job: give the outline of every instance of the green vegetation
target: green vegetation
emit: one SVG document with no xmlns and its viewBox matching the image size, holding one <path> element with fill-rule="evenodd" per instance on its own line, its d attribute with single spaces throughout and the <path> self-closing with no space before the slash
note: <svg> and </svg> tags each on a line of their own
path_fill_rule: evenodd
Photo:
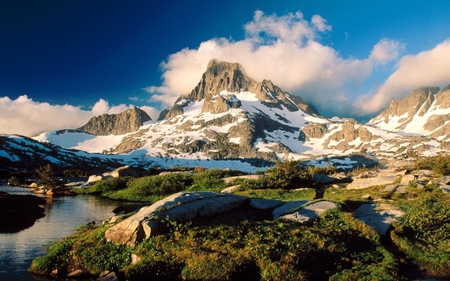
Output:
<svg viewBox="0 0 450 281">
<path fill-rule="evenodd" d="M 132 247 L 105 242 L 104 233 L 108 226 L 83 226 L 73 235 L 51 245 L 46 256 L 35 259 L 30 269 L 34 273 L 47 274 L 55 269 L 66 269 L 81 268 L 97 274 L 105 270 L 117 269 L 131 280 L 363 280 L 406 280 L 420 278 L 419 272 L 431 277 L 449 278 L 450 274 L 450 197 L 437 186 L 412 182 L 403 194 L 387 191 L 381 185 L 363 189 L 349 190 L 341 188 L 327 188 L 323 194 L 323 199 L 341 203 L 349 208 L 329 210 L 311 225 L 306 226 L 296 222 L 272 220 L 271 211 L 256 210 L 247 205 L 238 211 L 233 211 L 210 218 L 180 223 L 166 221 L 168 232 L 150 238 Z M 240 185 L 240 189 L 234 193 L 253 198 L 275 199 L 284 201 L 301 200 L 315 200 L 316 190 L 311 182 L 313 173 L 333 173 L 332 167 L 323 169 L 306 167 L 295 161 L 286 161 L 260 174 L 257 180 L 237 179 L 227 184 L 221 179 L 239 174 L 235 171 L 207 170 L 198 168 L 193 171 L 186 171 L 136 178 L 118 178 L 103 180 L 94 184 L 86 192 L 123 200 L 153 202 L 176 192 L 202 190 L 219 191 L 227 186 Z M 353 217 L 350 212 L 364 203 L 372 203 L 374 201 L 396 205 L 406 213 L 386 235 L 381 237 L 369 226 Z M 441 156 L 417 162 L 415 169 L 433 169 L 437 176 L 450 174 L 450 157 Z M 138 256 L 138 262 L 131 264 L 131 255 Z"/>
<path fill-rule="evenodd" d="M 307 200 L 313 200 L 316 196 L 316 190 L 311 188 L 306 188 L 297 190 L 273 189 L 253 189 L 235 192 L 235 194 L 242 195 L 251 198 L 257 198 L 272 199 L 284 201 Z"/>
<path fill-rule="evenodd" d="M 52 168 L 50 164 L 49 164 L 40 167 L 36 169 L 35 170 L 40 179 L 41 183 L 47 186 L 52 186 L 53 184 L 53 172 Z"/>
<path fill-rule="evenodd" d="M 107 228 L 103 226 L 98 228 L 88 227 L 81 231 L 77 232 L 71 236 L 58 241 L 47 248 L 47 255 L 33 260 L 30 271 L 39 275 L 48 275 L 55 269 L 66 271 L 71 268 L 78 268 L 87 270 L 93 274 L 97 275 L 106 270 L 112 270 L 116 268 L 121 268 L 127 265 L 131 262 L 130 253 L 131 255 L 131 249 L 125 246 L 112 243 L 106 241 L 104 233 Z"/>
<path fill-rule="evenodd" d="M 168 223 L 172 230 L 166 234 L 155 236 L 131 248 L 106 242 L 103 235 L 106 228 L 102 227 L 77 233 L 56 243 L 49 247 L 47 256 L 35 259 L 30 269 L 33 273 L 48 273 L 55 269 L 82 268 L 96 274 L 104 270 L 119 269 L 131 280 L 226 280 L 383 280 L 397 280 L 397 266 L 394 258 L 381 244 L 378 235 L 366 225 L 354 219 L 350 214 L 335 210 L 330 211 L 310 227 L 295 222 L 267 221 L 257 211 L 249 209 L 245 216 L 238 214 L 225 214 L 214 219 L 182 224 Z M 130 256 L 133 252 L 141 261 L 130 266 Z"/>
<path fill-rule="evenodd" d="M 406 211 L 400 222 L 395 224 L 395 228 L 391 235 L 392 241 L 421 269 L 434 276 L 442 277 L 446 277 L 450 276 L 450 199 L 448 195 L 444 195 L 440 189 L 430 187 L 426 189 L 415 189 L 410 190 L 406 197 L 400 201 L 402 208 Z"/>
<path fill-rule="evenodd" d="M 450 158 L 449 156 L 437 155 L 439 156 L 425 158 L 416 162 L 414 166 L 415 169 L 421 169 L 432 170 L 435 174 L 437 176 L 450 175 Z"/>
</svg>

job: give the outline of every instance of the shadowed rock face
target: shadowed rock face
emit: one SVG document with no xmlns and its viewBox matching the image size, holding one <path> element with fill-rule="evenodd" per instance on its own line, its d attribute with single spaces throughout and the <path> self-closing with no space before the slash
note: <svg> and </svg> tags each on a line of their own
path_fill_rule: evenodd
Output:
<svg viewBox="0 0 450 281">
<path fill-rule="evenodd" d="M 91 118 L 88 123 L 76 130 L 85 132 L 96 135 L 119 135 L 137 131 L 146 121 L 152 121 L 148 114 L 144 111 L 136 107 L 135 107 L 118 114 L 105 114 Z"/>
</svg>

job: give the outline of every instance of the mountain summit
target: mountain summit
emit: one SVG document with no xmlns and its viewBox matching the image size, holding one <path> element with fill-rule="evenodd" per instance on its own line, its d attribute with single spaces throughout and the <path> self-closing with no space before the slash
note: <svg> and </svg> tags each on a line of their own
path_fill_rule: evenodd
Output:
<svg viewBox="0 0 450 281">
<path fill-rule="evenodd" d="M 288 110 L 293 111 L 301 110 L 312 115 L 319 115 L 316 109 L 305 102 L 298 96 L 292 96 L 285 92 L 268 80 L 264 80 L 259 83 L 247 76 L 244 70 L 240 64 L 221 61 L 214 59 L 209 62 L 206 70 L 196 87 L 192 90 L 190 94 L 179 97 L 166 116 L 167 119 L 184 113 L 183 109 L 191 102 L 205 100 L 201 112 L 209 112 L 215 114 L 226 112 L 229 108 L 238 108 L 242 105 L 236 100 L 233 93 L 248 92 L 254 93 L 257 99 L 264 102 L 270 107 L 274 107 L 281 108 L 281 105 L 285 106 Z M 228 93 L 227 95 L 220 93 Z"/>
</svg>

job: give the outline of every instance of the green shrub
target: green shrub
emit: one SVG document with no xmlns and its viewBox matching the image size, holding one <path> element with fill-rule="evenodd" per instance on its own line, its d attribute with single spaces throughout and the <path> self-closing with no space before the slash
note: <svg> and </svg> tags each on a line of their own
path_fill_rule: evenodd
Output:
<svg viewBox="0 0 450 281">
<path fill-rule="evenodd" d="M 126 189 L 122 189 L 107 195 L 114 199 L 118 199 L 134 201 L 155 201 L 167 196 L 187 189 L 193 182 L 192 174 L 183 172 L 181 173 L 171 173 L 163 175 L 148 176 L 134 179 L 128 181 Z"/>
<path fill-rule="evenodd" d="M 8 185 L 19 186 L 23 184 L 25 182 L 19 178 L 15 176 L 13 176 L 7 181 Z"/>
<path fill-rule="evenodd" d="M 425 169 L 434 171 L 434 172 L 437 176 L 446 175 L 450 175 L 450 156 L 449 156 L 437 155 L 439 156 L 432 157 L 428 157 L 418 161 L 415 164 L 415 169 Z"/>
<path fill-rule="evenodd" d="M 229 176 L 229 173 L 225 171 L 217 169 L 208 169 L 210 170 L 205 170 L 201 172 L 194 174 L 193 179 L 194 180 L 193 184 L 190 188 L 190 190 L 194 190 L 198 191 L 205 190 L 217 191 L 221 190 L 227 186 L 223 180 L 224 177 Z"/>
<path fill-rule="evenodd" d="M 92 274 L 97 275 L 104 271 L 118 268 L 122 268 L 131 262 L 131 249 L 126 247 L 126 245 L 107 242 L 105 236 L 106 227 L 94 228 L 90 227 L 54 243 L 48 247 L 46 256 L 39 257 L 34 259 L 30 267 L 29 271 L 35 274 L 42 275 L 49 275 L 53 270 L 64 271 L 68 271 L 74 268 L 83 269 L 88 271 Z"/>
<path fill-rule="evenodd" d="M 89 194 L 99 194 L 106 195 L 109 193 L 126 188 L 129 181 L 130 181 L 134 178 L 133 177 L 125 176 L 127 177 L 123 177 L 111 178 L 103 179 L 94 183 L 91 187 L 87 188 L 83 188 L 75 189 L 73 190 L 78 193 Z"/>
<path fill-rule="evenodd" d="M 235 192 L 235 194 L 241 195 L 252 198 L 259 198 L 273 200 L 287 201 L 308 200 L 313 200 L 316 196 L 316 190 L 311 188 L 303 188 L 305 189 L 296 190 L 274 189 L 256 189 L 246 190 Z"/>
<path fill-rule="evenodd" d="M 410 195 L 403 200 L 401 205 L 405 212 L 401 220 L 395 225 L 395 229 L 391 233 L 391 237 L 394 243 L 421 269 L 432 275 L 441 276 L 450 276 L 450 199 L 446 196 L 438 189 L 416 191 L 413 201 Z"/>
</svg>

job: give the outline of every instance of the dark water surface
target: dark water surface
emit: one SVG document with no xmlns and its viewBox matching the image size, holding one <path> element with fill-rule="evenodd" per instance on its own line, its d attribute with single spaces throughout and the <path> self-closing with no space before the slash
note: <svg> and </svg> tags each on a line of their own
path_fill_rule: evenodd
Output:
<svg viewBox="0 0 450 281">
<path fill-rule="evenodd" d="M 34 278 L 26 271 L 34 258 L 45 254 L 43 245 L 67 236 L 73 233 L 75 228 L 81 225 L 94 221 L 98 224 L 108 219 L 115 214 L 111 211 L 123 203 L 109 200 L 95 196 L 85 196 L 80 195 L 72 197 L 46 197 L 47 202 L 44 207 L 45 209 L 45 217 L 37 220 L 34 225 L 26 229 L 16 233 L 0 233 L 0 280 L 26 281 L 31 280 L 44 280 Z M 12 194 L 30 194 L 27 188 L 4 186 L 0 185 L 0 191 L 4 191 Z"/>
</svg>

